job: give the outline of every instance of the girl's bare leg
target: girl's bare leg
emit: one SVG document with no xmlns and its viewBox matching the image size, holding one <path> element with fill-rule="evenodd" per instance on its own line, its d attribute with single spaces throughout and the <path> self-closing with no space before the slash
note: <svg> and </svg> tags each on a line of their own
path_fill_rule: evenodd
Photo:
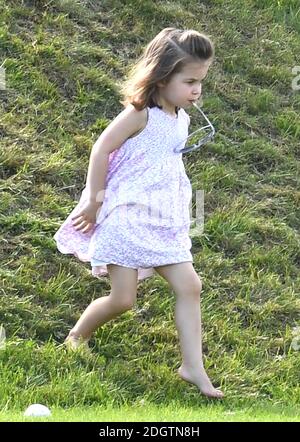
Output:
<svg viewBox="0 0 300 442">
<path fill-rule="evenodd" d="M 200 301 L 200 294 L 202 287 L 202 283 L 191 262 L 182 263 L 156 267 L 155 270 L 163 277 L 167 280 L 175 292 L 176 296 L 175 319 L 179 337 L 183 361 L 181 366 L 178 371 L 181 378 L 196 385 L 204 395 L 208 397 L 221 398 L 225 395 L 213 386 L 204 368 L 202 352 L 202 331 Z"/>
<path fill-rule="evenodd" d="M 69 333 L 67 340 L 81 340 L 88 341 L 95 330 L 102 325 L 110 320 L 115 318 L 124 312 L 132 308 L 136 300 L 137 290 L 137 270 L 112 264 L 106 265 L 111 279 L 111 292 L 109 296 L 105 296 L 92 301 L 83 313 L 75 325 Z"/>
</svg>

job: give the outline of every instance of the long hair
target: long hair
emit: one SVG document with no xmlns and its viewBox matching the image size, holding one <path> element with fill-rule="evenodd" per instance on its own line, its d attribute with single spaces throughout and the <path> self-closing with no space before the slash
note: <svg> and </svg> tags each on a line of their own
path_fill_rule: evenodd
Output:
<svg viewBox="0 0 300 442">
<path fill-rule="evenodd" d="M 157 84 L 159 82 L 167 83 L 174 74 L 180 72 L 187 63 L 195 60 L 204 62 L 213 59 L 214 55 L 214 46 L 209 37 L 194 30 L 182 30 L 170 27 L 162 30 L 146 47 L 142 55 L 131 69 L 127 78 L 121 88 L 121 93 L 124 98 L 121 102 L 124 106 L 131 104 L 138 110 L 141 110 L 147 106 L 151 107 L 157 106 L 156 97 L 158 89 Z"/>
</svg>

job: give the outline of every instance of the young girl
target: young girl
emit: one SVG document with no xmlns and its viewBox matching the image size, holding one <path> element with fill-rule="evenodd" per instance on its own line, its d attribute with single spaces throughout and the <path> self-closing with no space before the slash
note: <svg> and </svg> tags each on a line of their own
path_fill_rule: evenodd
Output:
<svg viewBox="0 0 300 442">
<path fill-rule="evenodd" d="M 154 275 L 154 270 L 168 282 L 176 295 L 175 317 L 183 360 L 178 372 L 181 378 L 197 385 L 200 391 L 208 397 L 221 398 L 224 393 L 214 388 L 205 371 L 202 356 L 200 296 L 202 283 L 194 268 L 191 252 L 189 205 L 192 194 L 191 184 L 186 174 L 181 153 L 174 153 L 174 148 L 180 143 L 184 146 L 188 132 L 189 118 L 184 109 L 190 107 L 201 96 L 201 83 L 207 73 L 214 56 L 213 44 L 208 37 L 193 30 L 165 28 L 148 45 L 123 87 L 124 109 L 103 132 L 92 148 L 86 183 L 79 202 L 54 236 L 59 250 L 65 254 L 74 254 L 82 261 L 90 261 L 93 275 L 100 277 L 108 273 L 111 280 L 111 294 L 92 301 L 65 340 L 69 348 L 75 349 L 82 344 L 86 345 L 92 334 L 99 326 L 132 308 L 136 300 L 138 281 Z"/>
</svg>

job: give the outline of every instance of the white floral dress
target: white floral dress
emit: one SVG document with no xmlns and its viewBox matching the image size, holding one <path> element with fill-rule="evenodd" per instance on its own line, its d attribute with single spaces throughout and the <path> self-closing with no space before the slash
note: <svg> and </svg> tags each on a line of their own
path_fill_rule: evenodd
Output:
<svg viewBox="0 0 300 442">
<path fill-rule="evenodd" d="M 185 140 L 188 134 L 189 117 L 183 109 L 179 109 L 177 117 L 169 114 L 157 107 L 147 108 L 148 120 L 146 126 L 139 134 L 126 140 L 119 148 L 110 154 L 106 183 L 105 198 L 93 229 L 87 233 L 76 231 L 70 218 L 80 211 L 86 196 L 86 187 L 82 192 L 80 200 L 54 236 L 60 253 L 75 255 L 81 261 L 91 263 L 92 275 L 98 277 L 107 275 L 107 264 L 116 264 L 138 270 L 138 281 L 154 275 L 154 267 L 189 261 L 194 262 L 190 249 L 192 245 L 189 235 L 190 225 L 190 203 L 192 195 L 192 186 L 186 174 L 181 154 L 173 152 L 174 147 Z"/>
</svg>

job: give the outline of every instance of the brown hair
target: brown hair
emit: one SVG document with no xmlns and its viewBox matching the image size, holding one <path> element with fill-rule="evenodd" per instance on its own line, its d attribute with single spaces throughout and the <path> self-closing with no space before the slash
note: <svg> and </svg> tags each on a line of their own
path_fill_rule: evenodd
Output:
<svg viewBox="0 0 300 442">
<path fill-rule="evenodd" d="M 146 47 L 142 55 L 130 71 L 127 79 L 122 85 L 121 93 L 125 99 L 120 102 L 124 105 L 132 104 L 137 110 L 141 110 L 147 106 L 152 107 L 157 105 L 155 99 L 157 92 L 157 83 L 162 82 L 167 83 L 173 74 L 180 72 L 187 63 L 195 60 L 206 61 L 214 58 L 214 47 L 212 41 L 205 35 L 194 30 L 182 30 L 170 27 L 162 30 Z"/>
</svg>

